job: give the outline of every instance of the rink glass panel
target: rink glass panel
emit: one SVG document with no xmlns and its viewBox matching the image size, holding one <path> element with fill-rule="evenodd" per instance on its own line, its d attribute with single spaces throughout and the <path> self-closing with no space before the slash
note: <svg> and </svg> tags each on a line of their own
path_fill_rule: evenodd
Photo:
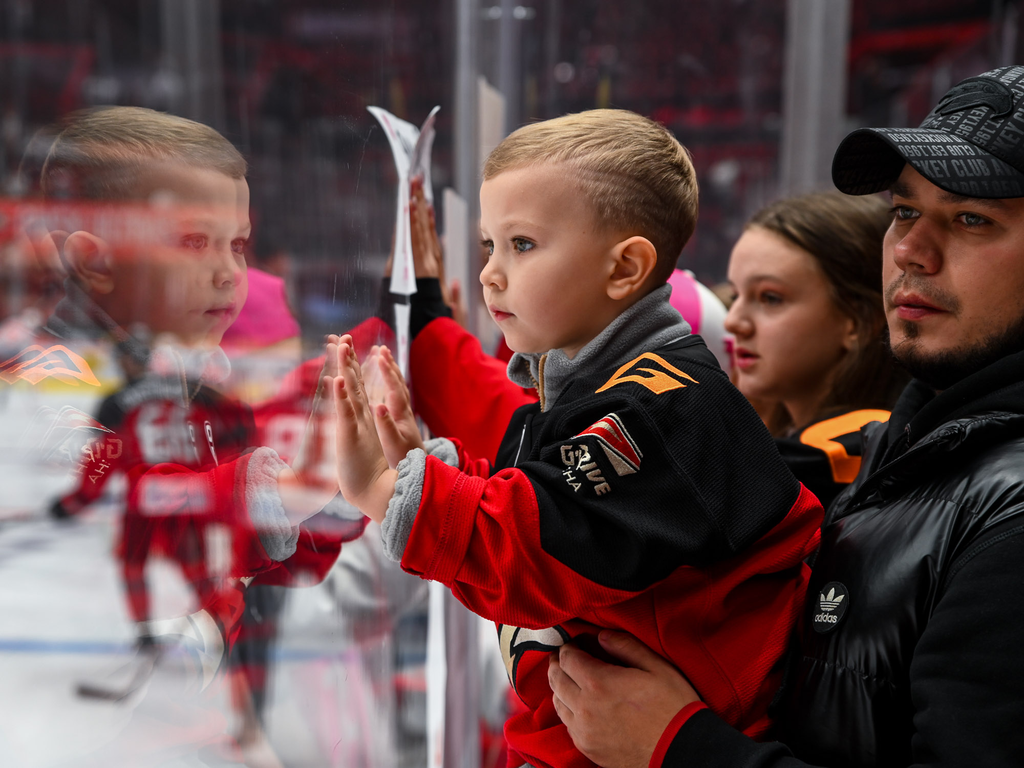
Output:
<svg viewBox="0 0 1024 768">
<path fill-rule="evenodd" d="M 366 107 L 379 106 L 417 126 L 439 104 L 432 170 L 435 197 L 456 183 L 457 112 L 468 94 L 457 92 L 458 14 L 466 3 L 165 0 L 6 0 L 0 7 L 0 440 L 0 756 L 11 766 L 426 766 L 426 587 L 383 557 L 375 525 L 343 546 L 337 561 L 295 570 L 286 586 L 253 584 L 238 604 L 233 564 L 245 557 L 245 532 L 233 528 L 225 512 L 240 502 L 172 481 L 139 488 L 131 472 L 167 463 L 202 474 L 268 447 L 293 462 L 306 434 L 318 366 L 324 334 L 362 327 L 375 341 L 385 265 L 392 247 L 398 179 L 387 139 Z M 665 123 L 692 151 L 702 192 L 698 232 L 679 262 L 710 285 L 723 279 L 728 252 L 750 214 L 777 194 L 785 51 L 785 1 L 757 0 L 640 3 L 482 0 L 471 4 L 471 68 L 504 98 L 498 135 L 530 121 L 597 107 L 631 108 Z M 197 362 L 180 353 L 150 377 L 110 333 L 55 336 L 44 329 L 67 293 L 67 263 L 58 252 L 73 222 L 114 228 L 112 258 L 153 264 L 169 243 L 159 238 L 159 211 L 112 210 L 104 222 L 69 189 L 42 200 L 40 177 L 52 128 L 76 110 L 104 105 L 144 106 L 214 126 L 242 152 L 248 164 L 250 237 L 244 247 L 250 287 L 246 321 L 223 339 L 231 371 L 197 391 Z M 982 2 L 886 2 L 852 2 L 847 114 L 850 124 L 916 125 L 932 95 L 963 77 L 1015 59 L 1020 17 Z M 496 764 L 507 688 L 484 659 L 477 695 L 451 694 L 471 702 L 483 722 L 479 753 L 461 764 Z M 312 527 L 317 542 L 354 535 L 352 511 L 333 501 Z M 173 286 L 186 282 L 183 269 L 157 285 L 143 281 L 126 301 L 139 313 L 159 305 Z M 227 654 L 205 643 L 220 619 L 233 628 Z M 54 517 L 58 501 L 91 487 L 67 520 Z M 329 484 L 331 463 L 313 459 L 310 475 Z M 125 329 L 153 348 L 168 341 L 135 327 Z M 314 444 L 330 444 L 330 424 L 324 424 Z M 483 321 L 473 329 L 492 343 L 494 334 Z M 479 265 L 469 257 L 469 287 Z"/>
</svg>

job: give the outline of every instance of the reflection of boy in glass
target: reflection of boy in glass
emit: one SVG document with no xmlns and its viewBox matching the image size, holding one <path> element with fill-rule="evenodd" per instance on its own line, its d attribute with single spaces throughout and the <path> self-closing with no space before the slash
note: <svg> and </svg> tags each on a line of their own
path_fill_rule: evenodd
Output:
<svg viewBox="0 0 1024 768">
<path fill-rule="evenodd" d="M 247 452 L 255 443 L 249 410 L 212 389 L 230 370 L 218 343 L 246 300 L 247 286 L 244 251 L 250 231 L 245 159 L 215 130 L 185 119 L 136 108 L 114 108 L 74 114 L 56 137 L 43 169 L 41 185 L 48 198 L 125 206 L 115 213 L 124 223 L 117 242 L 104 232 L 72 227 L 63 244 L 67 293 L 44 329 L 69 345 L 82 338 L 105 338 L 147 369 L 141 380 L 128 389 L 121 404 L 124 418 L 84 452 L 79 488 L 52 508 L 58 516 L 73 513 L 97 496 L 115 467 L 127 474 L 128 486 L 121 547 L 131 611 L 139 626 L 141 644 L 150 642 L 149 612 L 142 571 L 150 545 L 158 544 L 181 563 L 213 624 L 208 640 L 221 649 L 210 656 L 219 664 L 224 634 L 233 632 L 241 605 L 239 578 L 251 576 L 294 554 L 299 533 L 297 524 L 336 494 L 336 488 L 309 493 L 275 452 L 266 447 Z M 213 671 L 204 659 L 204 678 Z"/>
</svg>

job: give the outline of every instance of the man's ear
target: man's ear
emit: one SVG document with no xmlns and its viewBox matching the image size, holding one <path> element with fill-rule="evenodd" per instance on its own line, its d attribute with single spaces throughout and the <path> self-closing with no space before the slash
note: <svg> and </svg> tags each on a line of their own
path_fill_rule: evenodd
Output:
<svg viewBox="0 0 1024 768">
<path fill-rule="evenodd" d="M 66 263 L 87 290 L 104 295 L 110 293 L 114 287 L 113 272 L 112 268 L 113 260 L 109 247 L 104 240 L 88 232 L 77 231 L 67 236 L 64 244 L 63 251 Z"/>
<path fill-rule="evenodd" d="M 633 236 L 615 245 L 612 252 L 614 267 L 609 279 L 607 289 L 608 296 L 616 301 L 626 299 L 644 289 L 657 264 L 657 253 L 655 247 L 647 238 L 640 236 Z"/>
</svg>

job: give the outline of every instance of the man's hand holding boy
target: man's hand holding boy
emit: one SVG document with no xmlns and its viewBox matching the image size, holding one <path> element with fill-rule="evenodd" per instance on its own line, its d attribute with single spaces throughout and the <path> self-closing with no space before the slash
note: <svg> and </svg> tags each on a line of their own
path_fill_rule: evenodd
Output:
<svg viewBox="0 0 1024 768">
<path fill-rule="evenodd" d="M 603 630 L 598 637 L 602 649 L 625 666 L 603 662 L 571 644 L 564 645 L 550 657 L 548 675 L 554 706 L 578 749 L 591 760 L 608 768 L 646 768 L 664 732 L 684 707 L 701 702 L 699 696 L 687 680 L 668 662 L 627 633 Z"/>
</svg>

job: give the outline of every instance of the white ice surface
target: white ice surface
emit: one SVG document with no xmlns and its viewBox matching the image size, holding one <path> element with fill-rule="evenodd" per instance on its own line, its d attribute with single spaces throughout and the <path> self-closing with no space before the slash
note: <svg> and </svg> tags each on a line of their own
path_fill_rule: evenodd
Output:
<svg viewBox="0 0 1024 768">
<path fill-rule="evenodd" d="M 395 766 L 391 724 L 389 685 L 388 639 L 384 637 L 360 647 L 344 646 L 344 631 L 328 589 L 323 586 L 290 590 L 272 674 L 267 716 L 269 744 L 281 762 L 237 761 L 229 734 L 238 721 L 233 712 L 227 681 L 223 675 L 200 696 L 183 689 L 189 680 L 180 657 L 172 653 L 161 662 L 149 686 L 122 704 L 82 699 L 73 690 L 79 682 L 108 680 L 132 659 L 133 629 L 126 616 L 116 563 L 110 555 L 117 518 L 109 506 L 67 526 L 45 521 L 0 524 L 0 764 L 6 768 L 80 767 L 125 768 L 258 765 L 304 766 Z M 179 615 L 190 611 L 190 592 L 172 564 L 157 560 L 147 565 L 155 615 Z"/>
<path fill-rule="evenodd" d="M 356 646 L 344 640 L 348 635 L 330 585 L 289 590 L 270 681 L 267 714 L 268 748 L 249 754 L 244 762 L 230 736 L 240 722 L 232 707 L 228 680 L 223 674 L 201 695 L 190 691 L 182 657 L 171 652 L 161 661 L 149 685 L 122 704 L 79 698 L 74 689 L 82 681 L 102 681 L 126 667 L 133 655 L 134 628 L 128 619 L 117 562 L 112 553 L 117 533 L 117 503 L 98 504 L 70 524 L 53 523 L 43 514 L 48 502 L 68 484 L 58 472 L 41 470 L 19 447 L 19 439 L 42 400 L 29 392 L 12 397 L 10 389 L 0 395 L 0 548 L 0 768 L 216 768 L 240 765 L 297 768 L 392 768 L 398 764 L 393 743 L 391 640 L 386 636 Z M 175 565 L 155 558 L 146 566 L 154 616 L 176 616 L 193 611 L 191 592 Z M 79 407 L 91 413 L 95 404 L 83 401 Z"/>
</svg>

